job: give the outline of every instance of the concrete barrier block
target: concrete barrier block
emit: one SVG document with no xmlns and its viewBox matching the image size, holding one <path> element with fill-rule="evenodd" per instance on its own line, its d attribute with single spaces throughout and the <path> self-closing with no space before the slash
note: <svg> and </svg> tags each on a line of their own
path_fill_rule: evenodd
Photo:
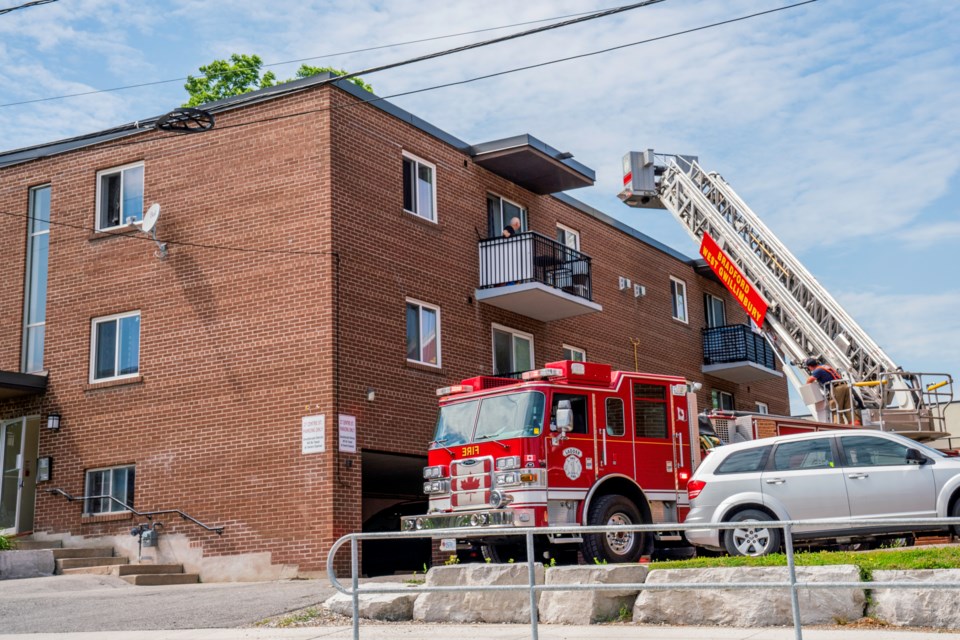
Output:
<svg viewBox="0 0 960 640">
<path fill-rule="evenodd" d="M 505 591 L 499 592 L 483 591 L 446 593 L 421 593 L 414 604 L 413 619 L 422 622 L 499 623 L 524 623 L 530 620 L 529 598 L 525 591 Z M 528 585 L 528 568 L 525 563 L 517 564 L 475 564 L 435 567 L 428 571 L 425 586 L 476 586 L 499 585 Z M 535 584 L 544 584 L 544 566 L 538 563 L 535 567 Z"/>
<path fill-rule="evenodd" d="M 413 619 L 413 606 L 418 594 L 414 586 L 402 583 L 385 583 L 367 585 L 373 587 L 407 588 L 409 592 L 401 593 L 361 594 L 359 598 L 359 614 L 361 618 L 386 621 L 408 621 Z M 353 613 L 353 598 L 344 594 L 338 593 L 324 601 L 323 606 L 332 611 L 341 615 L 352 617 Z"/>
<path fill-rule="evenodd" d="M 867 614 L 895 626 L 906 626 L 929 627 L 945 629 L 960 629 L 960 589 L 923 589 L 923 583 L 942 582 L 960 583 L 960 569 L 930 569 L 926 570 L 878 570 L 873 572 L 872 602 Z M 918 582 L 918 589 L 886 589 L 880 588 L 883 582 Z"/>
<path fill-rule="evenodd" d="M 746 627 L 787 626 L 793 623 L 790 592 L 788 588 L 770 589 L 703 589 L 691 590 L 673 589 L 641 591 L 634 606 L 634 622 L 658 624 L 735 626 Z M 806 624 L 831 624 L 859 619 L 863 616 L 866 598 L 863 588 L 846 589 L 799 589 L 799 602 L 802 622 Z M 701 583 L 787 582 L 787 567 L 743 567 L 734 568 L 651 570 L 645 584 Z M 797 580 L 804 582 L 856 582 L 860 580 L 859 569 L 852 565 L 797 567 Z"/>
<path fill-rule="evenodd" d="M 639 589 L 610 591 L 606 590 L 586 591 L 542 591 L 538 605 L 541 622 L 553 624 L 571 624 L 582 625 L 618 619 L 624 607 L 631 617 Z M 616 565 L 572 566 L 550 568 L 546 570 L 545 585 L 580 584 L 643 584 L 649 571 L 648 566 L 621 564 Z"/>
</svg>

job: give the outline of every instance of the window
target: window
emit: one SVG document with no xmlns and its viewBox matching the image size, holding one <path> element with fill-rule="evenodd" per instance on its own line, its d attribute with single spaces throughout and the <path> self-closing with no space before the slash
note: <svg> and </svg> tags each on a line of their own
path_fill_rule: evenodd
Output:
<svg viewBox="0 0 960 640">
<path fill-rule="evenodd" d="M 435 166 L 411 155 L 403 153 L 403 201 L 404 210 L 427 220 L 437 222 L 435 202 L 436 198 Z"/>
<path fill-rule="evenodd" d="M 406 328 L 407 360 L 439 367 L 440 363 L 439 320 L 441 314 L 439 308 L 419 301 L 408 299 L 406 305 Z"/>
<path fill-rule="evenodd" d="M 775 450 L 773 467 L 774 471 L 784 471 L 810 469 L 823 469 L 835 467 L 832 446 L 832 438 L 820 438 L 818 439 L 781 443 Z"/>
<path fill-rule="evenodd" d="M 580 362 L 585 362 L 586 360 L 585 350 L 575 347 L 567 345 L 563 345 L 563 360 L 570 360 Z"/>
<path fill-rule="evenodd" d="M 637 438 L 667 438 L 667 406 L 666 387 L 659 385 L 645 384 L 633 382 L 634 406 L 636 433 Z"/>
<path fill-rule="evenodd" d="M 527 211 L 519 205 L 492 194 L 488 194 L 487 198 L 488 218 L 488 237 L 498 237 L 502 235 L 503 230 L 511 221 L 514 217 L 519 218 L 521 224 L 520 231 L 523 232 L 528 230 L 527 218 Z"/>
<path fill-rule="evenodd" d="M 556 424 L 556 414 L 559 406 L 559 402 L 564 400 L 569 401 L 572 414 L 572 428 L 571 433 L 576 434 L 585 434 L 589 433 L 588 426 L 588 397 L 584 395 L 555 393 L 552 400 L 551 417 L 551 423 Z"/>
<path fill-rule="evenodd" d="M 766 464 L 767 457 L 772 448 L 771 446 L 765 446 L 740 451 L 731 454 L 719 464 L 715 473 L 720 474 L 749 473 L 762 471 Z"/>
<path fill-rule="evenodd" d="M 558 223 L 556 237 L 558 242 L 562 245 L 575 251 L 580 251 L 580 236 L 579 232 L 559 224 Z"/>
<path fill-rule="evenodd" d="M 765 415 L 769 414 L 769 408 L 767 403 L 756 401 L 756 409 L 757 413 Z"/>
<path fill-rule="evenodd" d="M 686 286 L 684 282 L 680 280 L 671 277 L 672 318 L 684 322 L 688 322 L 686 292 Z"/>
<path fill-rule="evenodd" d="M 128 313 L 94 319 L 92 325 L 92 333 L 91 382 L 134 376 L 139 373 L 140 327 L 140 312 Z"/>
<path fill-rule="evenodd" d="M 625 429 L 624 406 L 622 399 L 610 397 L 606 399 L 605 407 L 606 409 L 606 425 L 607 435 L 618 437 L 625 435 Z"/>
<path fill-rule="evenodd" d="M 142 163 L 97 172 L 97 210 L 96 229 L 101 230 L 130 224 L 142 220 L 144 195 L 144 167 Z"/>
<path fill-rule="evenodd" d="M 910 464 L 906 458 L 908 447 L 896 442 L 885 439 L 868 436 L 843 436 L 840 440 L 843 449 L 847 467 L 906 465 Z"/>
<path fill-rule="evenodd" d="M 85 500 L 84 515 L 93 515 L 114 512 L 121 512 L 134 507 L 135 465 L 92 470 L 86 472 L 85 495 L 90 496 L 111 496 L 117 500 L 111 500 L 107 498 L 91 499 Z"/>
<path fill-rule="evenodd" d="M 734 396 L 727 392 L 716 390 L 711 390 L 712 407 L 715 409 L 730 411 L 735 410 Z"/>
<path fill-rule="evenodd" d="M 725 308 L 725 304 L 722 299 L 710 294 L 705 294 L 704 299 L 707 328 L 713 328 L 726 326 Z"/>
<path fill-rule="evenodd" d="M 27 373 L 41 372 L 44 368 L 43 362 L 45 331 L 45 318 L 49 239 L 50 203 L 51 188 L 48 186 L 31 189 L 29 194 L 30 218 L 28 224 L 28 239 L 26 255 L 26 265 L 22 370 Z"/>
<path fill-rule="evenodd" d="M 493 325 L 493 333 L 494 375 L 500 375 L 533 369 L 534 358 L 533 345 L 533 336 L 499 325 Z"/>
</svg>

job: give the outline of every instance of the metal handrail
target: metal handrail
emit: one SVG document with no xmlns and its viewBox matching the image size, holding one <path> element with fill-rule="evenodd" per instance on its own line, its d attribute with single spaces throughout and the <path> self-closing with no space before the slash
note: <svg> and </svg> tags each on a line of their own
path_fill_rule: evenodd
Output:
<svg viewBox="0 0 960 640">
<path fill-rule="evenodd" d="M 418 592 L 529 591 L 531 640 L 538 640 L 539 613 L 536 594 L 545 591 L 631 590 L 718 589 L 755 589 L 790 588 L 795 640 L 803 640 L 798 591 L 803 588 L 850 589 L 867 589 L 872 582 L 814 582 L 797 580 L 793 531 L 796 526 L 822 525 L 863 524 L 862 519 L 846 518 L 824 518 L 803 520 L 751 521 L 688 524 L 664 523 L 644 525 L 536 527 L 521 527 L 496 530 L 497 536 L 525 536 L 528 573 L 528 584 L 417 587 Z M 554 534 L 645 532 L 740 528 L 747 524 L 783 529 L 788 580 L 776 582 L 661 583 L 657 584 L 633 583 L 581 584 L 536 584 L 536 563 L 534 559 L 534 536 Z M 327 573 L 331 584 L 337 591 L 353 599 L 353 639 L 359 640 L 359 598 L 361 594 L 410 593 L 410 587 L 359 586 L 359 540 L 419 538 L 468 538 L 489 535 L 491 531 L 452 529 L 348 534 L 338 539 L 329 550 L 327 558 Z M 917 527 L 960 525 L 960 518 L 895 518 L 870 520 L 870 525 L 910 525 Z M 960 589 L 960 582 L 931 582 L 884 581 L 871 588 L 896 589 Z M 347 588 L 338 581 L 333 559 L 342 546 L 349 542 L 351 551 L 351 587 Z"/>
<path fill-rule="evenodd" d="M 202 528 L 208 531 L 212 531 L 219 535 L 223 534 L 225 527 L 212 527 L 203 523 L 186 513 L 177 509 L 163 510 L 147 512 L 141 512 L 128 505 L 114 496 L 109 495 L 87 496 L 74 496 L 59 488 L 46 489 L 46 493 L 62 495 L 69 502 L 80 500 L 108 499 L 122 506 L 126 510 L 140 517 L 144 517 L 152 521 L 153 516 L 168 514 L 174 514 L 178 515 L 183 519 L 189 521 Z"/>
</svg>

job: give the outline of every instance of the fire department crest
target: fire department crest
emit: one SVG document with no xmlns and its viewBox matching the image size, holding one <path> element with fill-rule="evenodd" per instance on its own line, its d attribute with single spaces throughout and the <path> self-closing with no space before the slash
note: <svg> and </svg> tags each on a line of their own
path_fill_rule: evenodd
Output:
<svg viewBox="0 0 960 640">
<path fill-rule="evenodd" d="M 563 468 L 567 477 L 572 480 L 577 480 L 582 473 L 583 468 L 579 457 L 583 455 L 581 451 L 575 448 L 571 447 L 564 450 L 562 454 L 566 455 L 566 459 Z"/>
</svg>

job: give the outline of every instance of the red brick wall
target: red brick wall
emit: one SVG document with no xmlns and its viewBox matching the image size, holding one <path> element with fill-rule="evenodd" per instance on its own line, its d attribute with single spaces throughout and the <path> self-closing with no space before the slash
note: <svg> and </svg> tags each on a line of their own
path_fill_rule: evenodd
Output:
<svg viewBox="0 0 960 640">
<path fill-rule="evenodd" d="M 107 144 L 6 169 L 0 175 L 0 210 L 26 213 L 26 187 L 48 181 L 53 187 L 45 363 L 51 378 L 43 405 L 64 415 L 60 433 L 42 433 L 39 454 L 54 457 L 52 485 L 82 495 L 85 469 L 136 463 L 136 509 L 181 509 L 207 523 L 227 526 L 221 538 L 167 516 L 165 532 L 181 531 L 201 541 L 207 554 L 273 551 L 275 562 L 318 561 L 312 551 L 333 541 L 331 454 L 301 455 L 300 421 L 303 415 L 333 412 L 333 320 L 330 222 L 329 119 L 325 112 L 233 129 L 232 124 L 323 106 L 324 94 L 316 92 L 218 115 L 218 132 L 183 137 L 152 133 L 131 140 L 142 144 Z M 96 171 L 141 160 L 145 162 L 145 201 L 163 204 L 157 234 L 170 241 L 274 251 L 319 252 L 315 255 L 237 251 L 171 244 L 167 260 L 156 259 L 154 244 L 64 226 L 93 227 Z M 88 385 L 91 318 L 133 310 L 141 310 L 140 379 L 119 383 Z M 23 282 L 24 220 L 2 218 L 4 238 L 13 255 L 3 263 L 3 294 L 11 313 L 3 314 L 0 368 L 19 370 L 19 311 Z M 39 493 L 35 529 L 91 534 L 122 531 L 126 524 L 81 522 L 80 504 Z M 5 404 L 2 417 L 23 415 L 22 402 Z"/>
<path fill-rule="evenodd" d="M 729 322 L 746 321 L 719 284 L 696 275 L 690 266 L 548 196 L 537 196 L 475 165 L 465 153 L 371 106 L 324 111 L 328 100 L 341 107 L 356 100 L 336 88 L 320 88 L 219 114 L 215 131 L 193 137 L 151 133 L 0 170 L 0 211 L 27 213 L 27 188 L 48 182 L 53 186 L 45 360 L 51 383 L 45 397 L 0 403 L 0 419 L 57 410 L 64 418 L 60 433 L 41 433 L 40 455 L 54 457 L 53 481 L 40 485 L 82 494 L 85 469 L 136 463 L 138 510 L 179 508 L 206 522 L 228 527 L 222 538 L 166 517 L 167 531 L 189 534 L 209 554 L 273 551 L 273 561 L 320 569 L 331 541 L 361 527 L 361 456 L 336 453 L 336 414 L 356 415 L 360 448 L 422 456 L 433 429 L 436 388 L 492 369 L 491 322 L 534 334 L 536 365 L 561 358 L 563 342 L 586 349 L 589 359 L 632 370 L 635 361 L 631 338 L 640 338 L 639 369 L 705 381 L 700 406 L 707 406 L 711 387 L 733 392 L 741 409 L 766 400 L 774 413 L 788 411 L 784 381 L 739 387 L 701 375 L 702 292 L 726 296 Z M 594 297 L 604 312 L 546 324 L 474 301 L 479 278 L 476 228 L 485 236 L 487 191 L 527 206 L 531 228 L 553 238 L 557 221 L 581 232 L 583 251 L 592 256 Z M 260 250 L 244 252 L 171 244 L 167 260 L 156 259 L 153 242 L 105 236 L 74 227 L 93 227 L 96 171 L 140 160 L 145 161 L 145 202 L 163 204 L 158 235 L 172 241 Z M 141 378 L 124 384 L 88 385 L 91 318 L 133 310 L 141 310 Z M 0 215 L 5 260 L 0 261 L 0 294 L 9 312 L 0 315 L 0 370 L 19 371 L 26 220 Z M 405 301 L 408 296 L 441 307 L 442 369 L 405 364 Z M 403 211 L 401 152 L 405 150 L 436 164 L 438 224 L 426 222 Z M 35 529 L 90 534 L 121 532 L 131 521 L 84 522 L 77 504 L 40 493 Z M 300 418 L 319 413 L 327 415 L 327 454 L 301 455 Z M 690 324 L 670 319 L 669 276 L 687 282 Z M 616 287 L 620 274 L 647 286 L 647 296 L 637 299 Z M 236 128 L 232 125 L 307 111 L 317 112 Z M 367 387 L 376 388 L 376 401 L 365 401 Z"/>
</svg>

